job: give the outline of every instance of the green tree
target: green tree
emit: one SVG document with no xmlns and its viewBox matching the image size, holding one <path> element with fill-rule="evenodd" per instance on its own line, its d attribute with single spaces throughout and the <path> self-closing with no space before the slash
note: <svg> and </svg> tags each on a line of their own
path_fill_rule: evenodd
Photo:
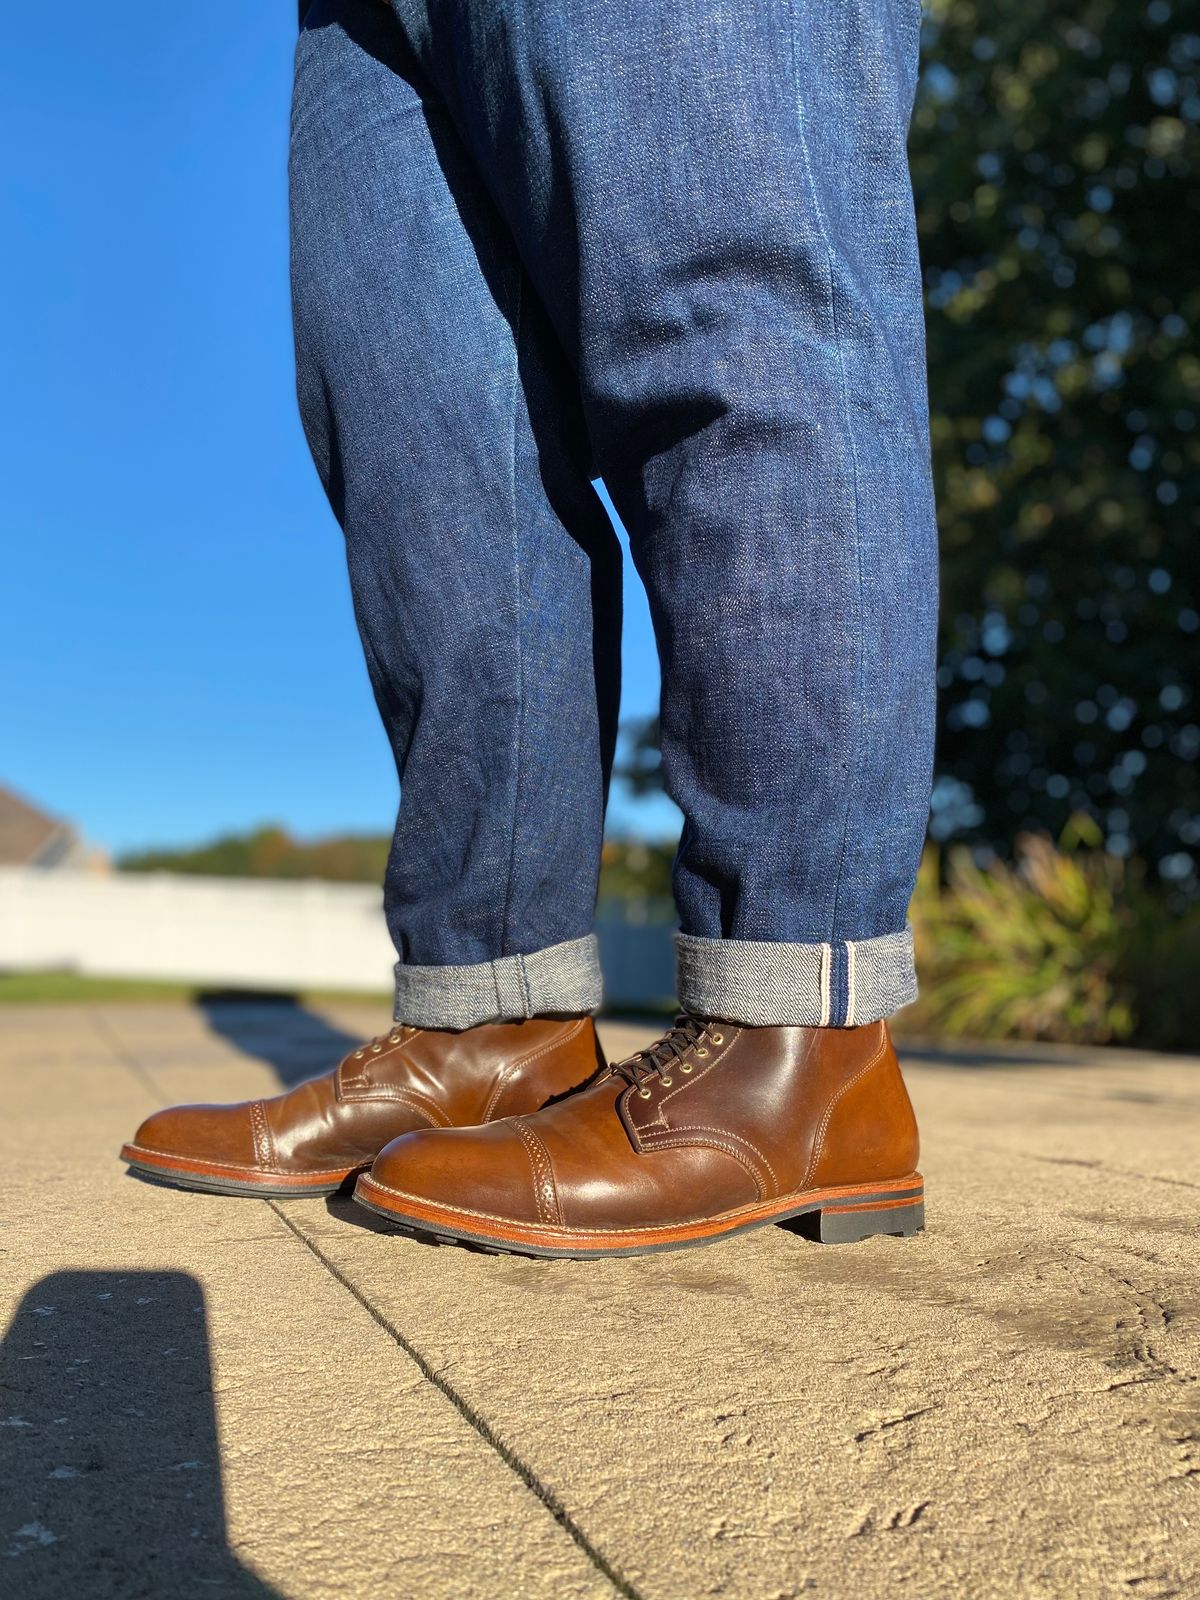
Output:
<svg viewBox="0 0 1200 1600">
<path fill-rule="evenodd" d="M 1058 837 L 1073 814 L 1094 817 L 1111 854 L 1144 856 L 1175 889 L 1195 894 L 1200 838 L 1200 602 L 1196 545 L 1200 493 L 1200 362 L 1195 341 L 1200 312 L 1196 241 L 1200 236 L 1200 36 L 1167 1 L 1055 0 L 996 8 L 967 0 L 931 0 L 910 149 L 926 282 L 933 445 L 943 563 L 940 725 L 932 833 L 1010 852 L 1016 837 L 1034 830 Z M 627 730 L 620 773 L 640 793 L 659 784 L 653 723 Z"/>
<path fill-rule="evenodd" d="M 170 871 L 187 874 L 343 881 L 382 883 L 390 844 L 387 835 L 340 835 L 307 842 L 295 840 L 282 826 L 267 825 L 245 834 L 224 836 L 206 845 L 133 853 L 123 856 L 118 863 L 122 870 L 136 872 Z"/>
<path fill-rule="evenodd" d="M 1200 829 L 1199 732 L 1194 695 L 1200 676 L 1200 603 L 1195 545 L 1200 485 L 1198 319 L 1200 36 L 1167 1 L 1063 0 L 996 8 L 965 0 L 933 0 L 911 148 L 927 292 L 931 402 L 943 564 L 942 700 L 933 832 L 1005 846 L 1030 828 L 1058 835 L 1074 812 L 1096 817 L 1112 854 L 1144 854 L 1169 882 L 1194 889 Z"/>
</svg>

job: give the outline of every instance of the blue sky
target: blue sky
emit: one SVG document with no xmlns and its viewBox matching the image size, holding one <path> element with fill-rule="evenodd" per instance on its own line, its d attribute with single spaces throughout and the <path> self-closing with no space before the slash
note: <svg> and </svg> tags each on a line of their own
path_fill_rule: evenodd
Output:
<svg viewBox="0 0 1200 1600">
<path fill-rule="evenodd" d="M 56 7 L 21 6 L 7 19 L 0 71 L 0 197 L 8 239 L 0 258 L 4 387 L 0 405 L 4 579 L 0 592 L 0 781 L 75 819 L 96 842 L 117 849 L 196 840 L 275 819 L 303 834 L 389 827 L 397 786 L 358 650 L 337 530 L 313 473 L 295 411 L 287 289 L 285 160 L 295 6 L 213 0 L 201 7 L 136 1 L 108 8 L 73 1 Z M 641 716 L 656 706 L 658 674 L 643 593 L 627 562 L 624 715 Z M 670 832 L 670 805 L 635 806 L 618 794 L 610 823 L 619 831 Z"/>
</svg>

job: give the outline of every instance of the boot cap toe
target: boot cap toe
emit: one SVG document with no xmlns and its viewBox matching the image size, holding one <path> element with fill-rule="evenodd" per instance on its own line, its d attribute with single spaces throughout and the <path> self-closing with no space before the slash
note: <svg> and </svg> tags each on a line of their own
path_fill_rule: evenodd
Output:
<svg viewBox="0 0 1200 1600">
<path fill-rule="evenodd" d="M 389 1200 L 401 1201 L 406 1198 L 450 1211 L 532 1221 L 540 1221 L 531 1157 L 514 1119 L 507 1119 L 481 1127 L 466 1129 L 424 1130 L 404 1135 L 388 1144 L 376 1158 L 363 1194 L 366 1199 L 375 1187 Z M 397 1203 L 387 1208 L 403 1211 Z"/>
<path fill-rule="evenodd" d="M 207 1161 L 215 1164 L 253 1167 L 258 1165 L 249 1105 L 241 1104 L 227 1106 L 183 1105 L 164 1108 L 145 1119 L 126 1148 L 133 1155 L 139 1150 L 163 1156 L 170 1156 L 193 1162 Z"/>
</svg>

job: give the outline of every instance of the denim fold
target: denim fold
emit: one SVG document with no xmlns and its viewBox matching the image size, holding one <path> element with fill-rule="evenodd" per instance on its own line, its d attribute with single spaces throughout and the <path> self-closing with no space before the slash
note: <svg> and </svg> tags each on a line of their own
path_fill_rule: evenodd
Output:
<svg viewBox="0 0 1200 1600">
<path fill-rule="evenodd" d="M 409 1026 L 461 1030 L 492 1021 L 510 1021 L 555 1014 L 581 1014 L 597 1010 L 602 1000 L 602 977 L 595 934 L 526 954 L 514 954 L 485 962 L 466 965 L 413 966 L 401 962 L 395 966 L 395 1021 Z"/>
<path fill-rule="evenodd" d="M 851 1026 L 881 1020 L 916 999 L 917 987 L 911 926 L 892 934 L 855 940 L 814 943 L 786 943 L 676 935 L 677 990 L 681 1006 L 697 1015 L 719 1018 L 749 1026 Z"/>
</svg>

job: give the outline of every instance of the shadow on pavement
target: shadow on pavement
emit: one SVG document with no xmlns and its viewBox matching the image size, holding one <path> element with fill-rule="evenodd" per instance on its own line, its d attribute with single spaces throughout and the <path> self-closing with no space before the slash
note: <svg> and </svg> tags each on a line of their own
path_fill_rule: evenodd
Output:
<svg viewBox="0 0 1200 1600">
<path fill-rule="evenodd" d="M 923 1065 L 978 1069 L 1029 1067 L 1086 1067 L 1095 1065 L 1100 1051 L 1108 1048 L 1032 1042 L 1004 1042 L 998 1045 L 960 1040 L 939 1041 L 916 1036 L 907 1038 L 902 1032 L 897 1034 L 896 1043 L 902 1062 L 911 1061 Z"/>
<path fill-rule="evenodd" d="M 231 991 L 210 991 L 197 996 L 196 1003 L 212 1031 L 231 1042 L 239 1050 L 262 1060 L 272 1067 L 284 1087 L 290 1087 L 301 1080 L 334 1067 L 347 1052 L 358 1047 L 362 1039 L 327 1022 L 292 995 L 280 994 L 247 995 Z M 385 1028 L 389 1020 L 384 1012 L 379 1027 Z"/>
<path fill-rule="evenodd" d="M 204 1301 L 200 1283 L 182 1272 L 69 1271 L 45 1276 L 22 1299 L 0 1349 L 0 1563 L 6 1600 L 59 1600 L 71 1594 L 94 1600 L 172 1600 L 200 1594 L 281 1600 L 280 1594 L 244 1567 L 228 1547 Z"/>
<path fill-rule="evenodd" d="M 325 1198 L 325 1207 L 331 1217 L 342 1223 L 365 1231 L 386 1235 L 398 1240 L 411 1240 L 414 1236 L 407 1233 L 398 1223 L 394 1223 L 354 1201 L 351 1190 L 351 1188 Z"/>
</svg>

